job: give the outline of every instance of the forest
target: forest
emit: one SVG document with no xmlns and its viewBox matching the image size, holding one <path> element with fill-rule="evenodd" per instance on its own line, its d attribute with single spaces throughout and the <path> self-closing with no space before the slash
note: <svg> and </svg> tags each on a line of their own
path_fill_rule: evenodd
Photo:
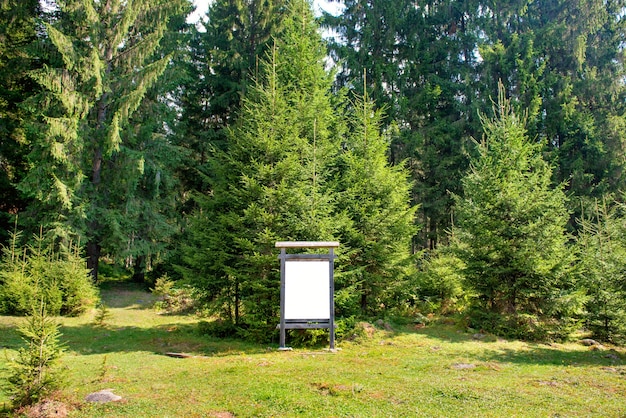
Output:
<svg viewBox="0 0 626 418">
<path fill-rule="evenodd" d="M 186 22 L 194 6 L 190 0 L 0 0 L 0 242 L 4 249 L 0 263 L 0 315 L 28 314 L 42 299 L 52 314 L 77 315 L 97 302 L 96 286 L 116 271 L 127 271 L 134 281 L 189 296 L 197 308 L 216 318 L 210 332 L 264 342 L 273 333 L 279 313 L 279 266 L 275 241 L 339 241 L 336 280 L 336 314 L 344 328 L 361 318 L 426 318 L 430 314 L 451 315 L 473 329 L 526 340 L 563 340 L 582 328 L 599 340 L 619 344 L 626 340 L 626 72 L 624 67 L 626 0 L 388 0 L 384 1 L 344 0 L 340 15 L 316 14 L 308 0 L 214 0 L 198 25 Z"/>
</svg>

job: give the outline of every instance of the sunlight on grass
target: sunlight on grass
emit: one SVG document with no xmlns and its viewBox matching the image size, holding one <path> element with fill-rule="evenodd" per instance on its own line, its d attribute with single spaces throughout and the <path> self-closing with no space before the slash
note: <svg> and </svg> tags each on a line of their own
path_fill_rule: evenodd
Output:
<svg viewBox="0 0 626 418">
<path fill-rule="evenodd" d="M 102 328 L 94 324 L 95 311 L 80 318 L 60 318 L 68 351 L 64 359 L 69 385 L 63 394 L 70 403 L 81 406 L 72 412 L 73 417 L 187 417 L 270 416 L 293 417 L 345 416 L 372 417 L 404 416 L 489 417 L 515 416 L 536 417 L 559 416 L 623 416 L 626 412 L 626 368 L 622 349 L 593 351 L 577 343 L 548 345 L 494 339 L 479 341 L 449 325 L 436 325 L 417 330 L 377 331 L 376 335 L 359 342 L 340 341 L 338 352 L 334 354 L 322 349 L 297 348 L 290 352 L 277 352 L 274 347 L 260 346 L 234 340 L 220 340 L 200 335 L 196 330 L 197 317 L 160 315 L 150 308 L 154 300 L 145 292 L 127 289 L 103 291 L 103 300 L 109 300 L 112 316 Z M 8 354 L 20 344 L 14 328 L 19 318 L 1 317 L 0 324 L 3 334 L 2 345 Z M 110 388 L 125 399 L 121 402 L 101 405 L 88 405 L 82 402 L 87 393 Z M 176 358 L 165 356 L 167 352 L 187 353 L 196 357 Z M 0 374 L 5 367 L 6 355 L 0 358 Z M 9 401 L 0 394 L 0 405 Z"/>
</svg>

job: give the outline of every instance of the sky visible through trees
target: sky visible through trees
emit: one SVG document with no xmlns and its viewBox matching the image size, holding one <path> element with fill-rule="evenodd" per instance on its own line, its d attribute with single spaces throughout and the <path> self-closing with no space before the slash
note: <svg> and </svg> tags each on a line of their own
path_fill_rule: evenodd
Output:
<svg viewBox="0 0 626 418">
<path fill-rule="evenodd" d="M 322 10 L 335 15 L 339 14 L 343 8 L 340 2 L 332 2 L 325 0 L 315 0 L 313 3 L 315 13 L 319 13 Z M 191 23 L 195 23 L 199 20 L 204 17 L 210 5 L 215 0 L 193 0 L 196 9 L 186 20 Z"/>
</svg>

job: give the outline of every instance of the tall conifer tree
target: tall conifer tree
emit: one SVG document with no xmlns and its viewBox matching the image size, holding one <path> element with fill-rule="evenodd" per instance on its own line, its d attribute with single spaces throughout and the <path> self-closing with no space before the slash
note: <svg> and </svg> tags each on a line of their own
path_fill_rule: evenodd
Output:
<svg viewBox="0 0 626 418">
<path fill-rule="evenodd" d="M 260 76 L 249 91 L 237 123 L 229 133 L 227 152 L 217 152 L 213 160 L 215 177 L 210 194 L 199 200 L 200 209 L 193 219 L 184 272 L 200 288 L 205 290 L 211 305 L 235 321 L 254 325 L 253 329 L 263 328 L 263 324 L 273 328 L 279 308 L 279 280 L 274 243 L 280 240 L 328 240 L 334 238 L 338 223 L 333 221 L 333 191 L 330 187 L 331 171 L 339 145 L 339 138 L 333 135 L 335 120 L 329 97 L 331 77 L 325 70 L 325 50 L 308 2 L 304 0 L 295 0 L 290 3 L 283 28 L 261 66 Z"/>
<path fill-rule="evenodd" d="M 551 184 L 552 169 L 541 157 L 541 144 L 531 143 L 526 136 L 524 121 L 513 112 L 501 89 L 493 120 L 483 119 L 485 138 L 478 146 L 480 156 L 473 163 L 470 171 L 463 181 L 464 197 L 456 197 L 457 228 L 455 233 L 460 256 L 466 265 L 464 271 L 467 282 L 475 296 L 474 320 L 478 326 L 494 331 L 520 337 L 544 337 L 553 319 L 558 319 L 563 312 L 562 298 L 568 291 L 567 273 L 571 259 L 568 252 L 565 228 L 568 218 L 565 194 L 561 188 L 553 188 Z"/>
<path fill-rule="evenodd" d="M 344 315 L 355 314 L 372 314 L 396 305 L 408 287 L 408 280 L 412 273 L 411 242 L 415 234 L 414 216 L 417 208 L 410 206 L 410 191 L 409 172 L 401 165 L 391 166 L 388 162 L 389 138 L 381 133 L 382 111 L 374 109 L 373 102 L 364 97 L 354 101 L 349 118 L 349 132 L 340 158 L 339 193 L 337 200 L 338 211 L 346 214 L 350 221 L 341 232 L 341 244 L 346 248 L 342 261 L 342 274 L 338 277 L 337 288 L 343 295 Z M 358 306 L 361 311 L 349 311 Z"/>
<path fill-rule="evenodd" d="M 25 209 L 27 201 L 16 187 L 27 171 L 26 156 L 28 149 L 26 129 L 27 112 L 19 105 L 27 98 L 38 92 L 38 86 L 28 77 L 28 72 L 40 65 L 29 51 L 37 39 L 37 20 L 41 15 L 40 1 L 34 0 L 0 0 L 0 7 L 0 244 L 4 244 L 8 237 L 5 232 L 12 229 L 14 224 L 13 215 Z"/>
<path fill-rule="evenodd" d="M 187 63 L 187 74 L 188 80 L 183 87 L 180 103 L 182 109 L 181 122 L 177 131 L 179 144 L 193 152 L 183 170 L 182 179 L 188 191 L 206 191 L 206 179 L 197 173 L 209 174 L 209 157 L 214 147 L 224 150 L 227 146 L 227 128 L 233 124 L 251 80 L 258 75 L 259 68 L 272 42 L 272 36 L 280 33 L 286 0 L 217 0 L 212 2 L 207 12 L 206 20 L 201 23 L 204 30 L 195 31 L 190 47 L 190 59 Z M 193 201 L 187 200 L 188 206 L 193 206 Z"/>
<path fill-rule="evenodd" d="M 413 199 L 419 206 L 419 222 L 424 226 L 416 243 L 418 247 L 435 247 L 440 239 L 445 239 L 445 231 L 450 225 L 452 200 L 449 192 L 460 193 L 460 180 L 468 164 L 466 144 L 470 135 L 470 126 L 476 123 L 476 113 L 470 111 L 473 96 L 471 72 L 477 60 L 474 53 L 475 35 L 471 25 L 472 11 L 477 6 L 475 1 L 451 2 L 417 2 L 406 0 L 395 0 L 374 2 L 365 0 L 347 0 L 342 15 L 336 17 L 325 15 L 325 23 L 340 34 L 339 41 L 331 43 L 331 52 L 343 66 L 337 78 L 339 84 L 362 94 L 364 84 L 375 104 L 385 109 L 389 117 L 383 120 L 383 126 L 396 126 L 390 158 L 393 163 L 407 160 L 414 182 Z"/>
<path fill-rule="evenodd" d="M 95 277 L 102 248 L 115 251 L 128 240 L 124 224 L 129 196 L 136 195 L 139 179 L 145 174 L 145 159 L 143 150 L 135 148 L 136 143 L 128 140 L 128 130 L 147 92 L 165 70 L 172 56 L 156 53 L 172 16 L 184 14 L 188 0 L 152 0 L 136 1 L 108 0 L 96 2 L 92 0 L 58 1 L 58 18 L 46 26 L 46 33 L 55 49 L 55 63 L 31 74 L 46 91 L 40 99 L 43 108 L 38 122 L 41 134 L 33 137 L 33 147 L 30 155 L 31 169 L 21 188 L 40 201 L 39 211 L 48 217 L 41 222 L 55 223 L 73 232 L 84 234 L 87 247 L 88 265 Z"/>
</svg>

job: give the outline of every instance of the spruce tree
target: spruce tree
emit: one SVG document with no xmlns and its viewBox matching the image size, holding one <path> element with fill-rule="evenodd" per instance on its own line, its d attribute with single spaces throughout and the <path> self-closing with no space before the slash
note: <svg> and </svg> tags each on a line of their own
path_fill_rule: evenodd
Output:
<svg viewBox="0 0 626 418">
<path fill-rule="evenodd" d="M 146 273 L 164 266 L 173 249 L 182 217 L 178 203 L 183 192 L 179 175 L 180 169 L 187 164 L 191 151 L 175 144 L 175 131 L 179 123 L 178 110 L 170 101 L 179 92 L 182 85 L 188 82 L 184 73 L 184 63 L 188 58 L 187 46 L 190 41 L 191 25 L 186 23 L 184 13 L 171 17 L 156 55 L 171 54 L 172 58 L 158 82 L 147 90 L 143 100 L 124 132 L 131 158 L 120 158 L 116 163 L 117 170 L 122 172 L 133 165 L 133 158 L 140 158 L 141 171 L 125 198 L 123 229 L 127 232 L 118 242 L 110 242 L 109 251 L 124 259 L 127 267 L 133 269 L 133 281 L 144 282 Z"/>
<path fill-rule="evenodd" d="M 260 65 L 273 41 L 272 37 L 280 32 L 285 11 L 286 0 L 218 0 L 211 3 L 201 30 L 195 30 L 189 46 L 190 58 L 185 64 L 187 80 L 182 87 L 182 93 L 179 100 L 182 111 L 180 123 L 177 129 L 177 143 L 191 151 L 186 165 L 182 168 L 181 177 L 187 193 L 206 192 L 209 180 L 204 177 L 210 170 L 209 158 L 214 147 L 223 150 L 227 147 L 227 129 L 234 124 L 244 96 L 254 77 L 258 76 Z M 184 208 L 187 212 L 194 204 L 193 200 L 186 199 Z"/>
<path fill-rule="evenodd" d="M 364 95 L 364 87 L 376 105 L 384 109 L 388 116 L 382 120 L 383 126 L 393 133 L 390 160 L 399 164 L 406 159 L 413 181 L 412 201 L 419 205 L 417 222 L 423 226 L 415 240 L 416 247 L 435 248 L 440 240 L 446 241 L 446 230 L 450 225 L 452 200 L 450 192 L 460 194 L 460 180 L 468 165 L 467 152 L 472 125 L 476 125 L 476 112 L 471 111 L 474 92 L 472 74 L 477 58 L 474 53 L 475 33 L 472 29 L 473 12 L 477 6 L 474 1 L 445 3 L 429 1 L 418 4 L 409 0 L 394 0 L 374 2 L 365 0 L 347 0 L 342 14 L 337 17 L 326 15 L 324 23 L 339 34 L 339 40 L 331 43 L 331 54 L 342 65 L 337 78 L 338 84 Z"/>
<path fill-rule="evenodd" d="M 387 136 L 381 133 L 382 112 L 374 109 L 374 104 L 365 97 L 356 100 L 351 107 L 349 130 L 340 159 L 339 191 L 337 209 L 345 213 L 350 221 L 341 232 L 341 244 L 347 248 L 342 258 L 342 274 L 338 277 L 337 288 L 342 295 L 343 315 L 356 314 L 374 314 L 396 305 L 406 290 L 412 273 L 411 241 L 415 233 L 414 219 L 416 208 L 410 206 L 410 190 L 409 173 L 402 165 L 392 166 L 388 163 L 389 141 Z"/>
<path fill-rule="evenodd" d="M 59 326 L 46 310 L 46 305 L 42 301 L 38 307 L 32 307 L 32 315 L 28 317 L 26 322 L 19 329 L 20 333 L 25 346 L 19 349 L 16 358 L 10 359 L 8 365 L 10 373 L 4 386 L 8 389 L 8 393 L 12 396 L 13 404 L 15 408 L 35 403 L 63 386 L 62 373 L 59 367 L 59 362 L 64 352 L 65 347 L 60 340 Z"/>
<path fill-rule="evenodd" d="M 26 155 L 29 151 L 26 131 L 27 111 L 20 105 L 24 100 L 38 92 L 38 87 L 28 75 L 30 71 L 41 65 L 40 60 L 36 60 L 30 49 L 37 40 L 37 19 L 42 15 L 40 2 L 36 0 L 0 0 L 0 7 L 0 245 L 7 243 L 9 236 L 6 232 L 12 229 L 15 214 L 24 210 L 29 201 L 17 190 L 17 185 L 25 175 L 27 167 Z"/>
<path fill-rule="evenodd" d="M 588 207 L 584 211 L 592 213 L 595 199 L 607 193 L 615 193 L 623 188 L 624 134 L 624 96 L 626 89 L 622 81 L 624 74 L 622 47 L 626 26 L 623 16 L 624 1 L 620 0 L 590 1 L 530 2 L 522 0 L 495 5 L 488 2 L 482 2 L 484 13 L 479 22 L 484 34 L 477 46 L 483 61 L 475 68 L 481 81 L 477 88 L 479 105 L 484 109 L 490 107 L 490 96 L 496 93 L 498 80 L 503 83 L 508 94 L 519 108 L 529 112 L 528 127 L 530 137 L 538 136 L 546 139 L 545 144 L 555 165 L 553 173 L 555 182 L 566 182 L 567 194 L 580 196 Z M 580 199 L 571 199 L 573 213 L 580 219 Z M 572 221 L 569 227 L 578 228 Z"/>
<path fill-rule="evenodd" d="M 551 184 L 552 168 L 541 157 L 541 144 L 530 142 L 526 136 L 524 121 L 513 112 L 501 89 L 498 103 L 494 108 L 494 119 L 482 118 L 486 137 L 478 144 L 479 157 L 473 161 L 471 169 L 463 181 L 464 197 L 455 196 L 457 227 L 455 231 L 460 258 L 466 265 L 464 272 L 474 298 L 473 320 L 477 327 L 518 337 L 545 338 L 549 332 L 566 332 L 551 325 L 562 325 L 557 321 L 564 312 L 566 296 L 571 289 L 567 278 L 570 261 L 565 228 L 568 218 L 565 195 L 561 187 L 554 188 Z"/>
<path fill-rule="evenodd" d="M 101 250 L 115 251 L 128 241 L 128 232 L 124 224 L 130 197 L 137 195 L 138 184 L 145 173 L 145 152 L 129 139 L 128 131 L 148 91 L 164 72 L 171 60 L 171 55 L 157 51 L 172 16 L 181 15 L 189 4 L 187 0 L 164 1 L 160 0 L 131 1 L 111 0 L 96 2 L 89 0 L 72 0 L 58 3 L 57 18 L 45 25 L 46 35 L 54 48 L 50 64 L 31 74 L 46 92 L 36 99 L 42 104 L 40 113 L 32 126 L 32 150 L 29 156 L 31 168 L 21 188 L 39 201 L 37 221 L 85 236 L 89 268 L 96 279 Z"/>
<path fill-rule="evenodd" d="M 279 306 L 279 277 L 274 242 L 281 240 L 329 240 L 334 238 L 339 224 L 333 217 L 333 191 L 330 185 L 334 160 L 339 147 L 339 138 L 333 135 L 335 119 L 329 95 L 331 76 L 325 70 L 325 50 L 308 1 L 294 0 L 289 6 L 284 22 L 284 30 L 277 36 L 267 57 L 260 66 L 260 74 L 245 100 L 237 124 L 229 131 L 227 152 L 217 151 L 212 161 L 212 188 L 209 194 L 198 199 L 199 208 L 192 221 L 182 272 L 204 291 L 211 306 L 226 317 L 257 331 L 275 327 Z"/>
<path fill-rule="evenodd" d="M 577 242 L 580 264 L 580 283 L 587 296 L 585 322 L 586 327 L 593 332 L 594 338 L 615 343 L 621 343 L 626 340 L 626 311 L 624 304 L 626 293 L 624 266 L 626 262 L 626 211 L 624 204 L 607 198 L 601 202 L 596 202 L 594 211 L 585 215 L 580 221 L 580 232 Z"/>
</svg>

